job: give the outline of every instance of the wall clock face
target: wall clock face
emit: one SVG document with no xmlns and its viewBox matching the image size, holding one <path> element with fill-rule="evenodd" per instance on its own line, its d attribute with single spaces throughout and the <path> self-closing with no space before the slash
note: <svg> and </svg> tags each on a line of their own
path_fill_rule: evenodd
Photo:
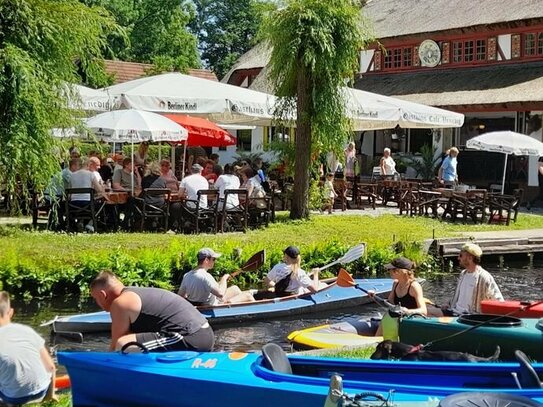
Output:
<svg viewBox="0 0 543 407">
<path fill-rule="evenodd" d="M 438 44 L 432 40 L 425 40 L 420 44 L 418 52 L 420 61 L 422 66 L 430 67 L 434 67 L 438 65 L 440 61 L 441 57 L 441 51 Z"/>
</svg>

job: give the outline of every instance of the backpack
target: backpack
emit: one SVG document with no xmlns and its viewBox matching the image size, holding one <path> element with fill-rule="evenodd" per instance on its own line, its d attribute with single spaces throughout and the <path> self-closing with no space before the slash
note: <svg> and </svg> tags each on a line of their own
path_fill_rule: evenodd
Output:
<svg viewBox="0 0 543 407">
<path fill-rule="evenodd" d="M 286 290 L 290 282 L 291 278 L 292 272 L 280 280 L 276 282 L 275 287 L 275 295 L 278 296 L 283 296 L 290 295 L 290 293 L 286 292 Z"/>
</svg>

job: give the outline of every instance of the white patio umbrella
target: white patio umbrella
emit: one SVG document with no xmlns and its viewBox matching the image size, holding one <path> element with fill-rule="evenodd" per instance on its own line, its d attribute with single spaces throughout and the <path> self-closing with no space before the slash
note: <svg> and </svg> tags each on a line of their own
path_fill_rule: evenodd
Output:
<svg viewBox="0 0 543 407">
<path fill-rule="evenodd" d="M 371 130 L 393 128 L 397 125 L 403 128 L 442 128 L 461 127 L 464 122 L 464 115 L 462 114 L 386 96 L 351 88 L 345 88 L 347 105 L 347 115 L 353 120 L 354 130 Z"/>
<path fill-rule="evenodd" d="M 276 98 L 272 95 L 240 87 L 177 73 L 168 73 L 159 75 L 150 76 L 111 86 L 105 89 L 109 94 L 119 98 L 125 107 L 164 113 L 183 113 L 195 116 L 203 116 L 214 122 L 229 124 L 233 123 L 238 124 L 269 125 L 273 117 L 273 110 Z"/>
<path fill-rule="evenodd" d="M 505 159 L 501 192 L 503 195 L 505 182 L 507 161 L 509 154 L 515 155 L 534 156 L 543 156 L 543 143 L 533 138 L 523 134 L 510 131 L 497 131 L 485 133 L 472 138 L 466 142 L 466 147 L 481 151 L 496 152 L 505 154 Z"/>
<path fill-rule="evenodd" d="M 91 111 L 109 111 L 119 107 L 120 105 L 120 101 L 103 90 L 86 87 L 82 85 L 70 84 L 69 99 L 69 104 L 70 108 Z"/>
<path fill-rule="evenodd" d="M 146 141 L 166 141 L 175 142 L 186 141 L 188 137 L 188 132 L 184 127 L 162 115 L 150 112 L 133 109 L 119 110 L 102 113 L 90 118 L 86 122 L 87 126 L 94 131 L 101 137 L 105 136 L 109 137 L 108 141 L 117 142 L 131 142 L 132 149 L 131 154 L 133 160 L 134 154 L 134 143 Z M 134 184 L 132 179 L 132 189 Z"/>
</svg>

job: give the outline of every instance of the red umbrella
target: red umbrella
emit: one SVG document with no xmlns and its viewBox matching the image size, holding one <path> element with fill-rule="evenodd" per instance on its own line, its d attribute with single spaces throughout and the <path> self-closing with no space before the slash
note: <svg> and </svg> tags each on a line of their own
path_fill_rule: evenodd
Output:
<svg viewBox="0 0 543 407">
<path fill-rule="evenodd" d="M 163 115 L 179 124 L 188 130 L 188 134 L 187 146 L 222 147 L 236 144 L 236 138 L 229 133 L 212 122 L 204 118 L 197 117 L 180 114 L 166 114 Z"/>
</svg>

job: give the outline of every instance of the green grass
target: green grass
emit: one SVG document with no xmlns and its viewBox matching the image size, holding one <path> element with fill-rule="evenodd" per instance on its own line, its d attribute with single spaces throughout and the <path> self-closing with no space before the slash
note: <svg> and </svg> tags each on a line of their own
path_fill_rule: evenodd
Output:
<svg viewBox="0 0 543 407">
<path fill-rule="evenodd" d="M 305 268 L 324 265 L 338 258 L 350 247 L 360 242 L 368 242 L 368 254 L 362 263 L 350 265 L 352 271 L 368 270 L 371 274 L 398 252 L 412 258 L 420 264 L 427 260 L 419 243 L 427 239 L 454 236 L 461 232 L 490 231 L 538 228 L 543 228 L 543 216 L 520 214 L 518 221 L 510 226 L 498 225 L 474 225 L 452 224 L 429 218 L 388 215 L 376 217 L 353 215 L 329 216 L 313 216 L 309 221 L 290 221 L 286 213 L 279 213 L 277 222 L 265 229 L 249 231 L 245 233 L 186 235 L 174 235 L 159 233 L 68 234 L 26 230 L 20 227 L 0 227 L 0 287 L 23 295 L 48 296 L 57 283 L 84 290 L 91 277 L 100 269 L 109 268 L 120 274 L 126 283 L 156 285 L 166 287 L 177 283 L 181 274 L 195 265 L 195 254 L 200 247 L 209 246 L 225 254 L 217 263 L 215 272 L 219 274 L 233 270 L 251 255 L 263 248 L 267 249 L 267 261 L 261 271 L 280 260 L 283 248 L 292 244 L 300 247 Z M 262 277 L 257 273 L 246 273 L 241 275 L 240 285 L 251 285 Z M 242 249 L 241 259 L 235 258 L 234 252 L 237 247 Z M 393 242 L 403 242 L 400 248 L 393 249 Z"/>
</svg>

